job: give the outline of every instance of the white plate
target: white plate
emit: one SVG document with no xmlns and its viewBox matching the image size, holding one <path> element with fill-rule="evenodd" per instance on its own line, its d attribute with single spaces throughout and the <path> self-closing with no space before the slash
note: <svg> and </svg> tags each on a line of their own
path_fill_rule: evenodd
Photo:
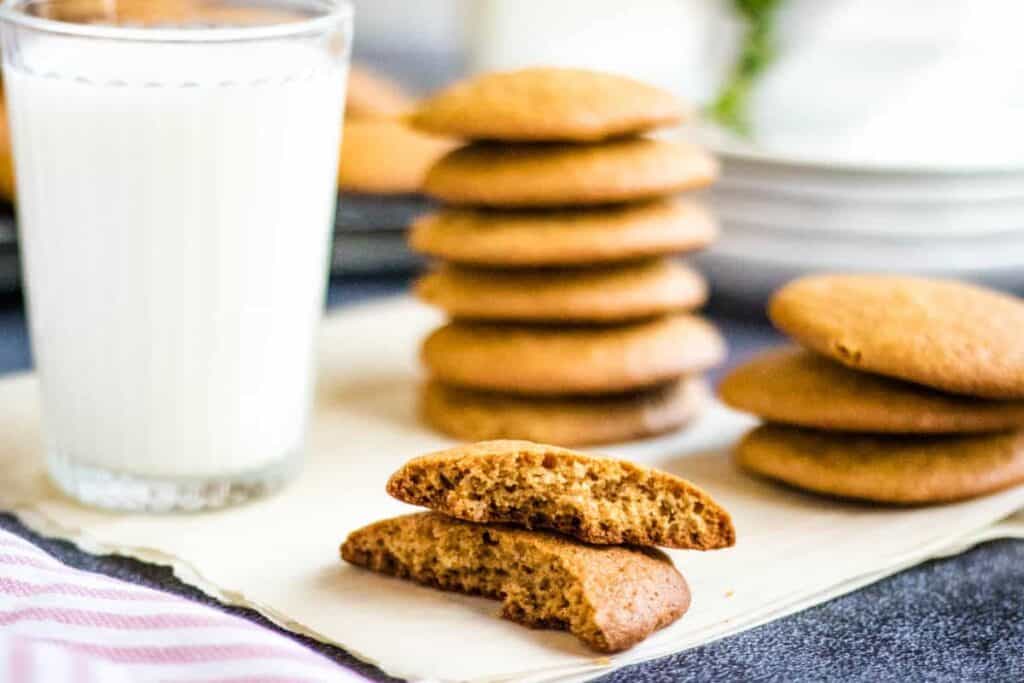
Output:
<svg viewBox="0 0 1024 683">
<path fill-rule="evenodd" d="M 761 162 L 720 153 L 718 157 L 722 165 L 722 184 L 733 188 L 775 192 L 786 195 L 824 197 L 847 200 L 856 199 L 880 202 L 895 202 L 922 201 L 959 203 L 963 202 L 1024 199 L 1024 172 L 960 173 L 877 172 L 845 169 L 827 165 L 811 166 Z"/>
<path fill-rule="evenodd" d="M 853 237 L 818 236 L 806 233 L 789 233 L 765 228 L 761 225 L 729 222 L 712 250 L 740 257 L 752 257 L 758 260 L 835 269 L 846 269 L 932 271 L 980 271 L 1016 269 L 1024 281 L 1024 233 L 981 239 L 938 240 L 924 239 L 901 241 L 886 241 Z"/>
<path fill-rule="evenodd" d="M 724 250 L 715 249 L 698 255 L 695 260 L 709 278 L 716 293 L 751 302 L 765 302 L 771 293 L 790 281 L 804 275 L 822 271 L 892 272 L 892 269 L 869 268 L 852 266 L 837 268 L 806 262 L 801 263 L 759 259 L 756 255 L 743 254 L 737 255 Z M 974 282 L 995 288 L 1018 293 L 1024 293 L 1024 275 L 1020 268 L 975 270 L 950 268 L 928 268 L 926 264 L 915 264 L 897 271 L 935 277 L 948 277 Z"/>
<path fill-rule="evenodd" d="M 970 160 L 957 163 L 859 161 L 827 156 L 814 156 L 797 152 L 785 154 L 774 150 L 766 150 L 737 137 L 713 125 L 697 125 L 687 129 L 686 134 L 720 156 L 752 163 L 787 167 L 815 171 L 821 167 L 843 172 L 870 175 L 882 175 L 895 174 L 929 177 L 943 176 L 947 177 L 1008 174 L 1024 174 L 1024 160 L 983 162 Z"/>
<path fill-rule="evenodd" d="M 986 236 L 1002 234 L 1024 234 L 1024 199 L 963 202 L 936 202 L 928 201 L 880 202 L 863 199 L 846 199 L 741 188 L 722 181 L 710 194 L 716 212 L 726 226 L 735 222 L 762 226 L 779 230 L 866 236 L 876 239 L 901 240 L 941 239 Z"/>
<path fill-rule="evenodd" d="M 814 272 L 896 272 L 965 279 L 1016 292 L 1024 292 L 1024 233 L 1008 237 L 949 240 L 919 239 L 897 242 L 859 237 L 837 238 L 829 235 L 771 230 L 759 225 L 732 222 L 727 224 L 720 239 L 711 249 L 695 257 L 697 264 L 705 270 L 715 292 L 757 301 L 765 299 L 772 291 L 791 279 Z"/>
</svg>

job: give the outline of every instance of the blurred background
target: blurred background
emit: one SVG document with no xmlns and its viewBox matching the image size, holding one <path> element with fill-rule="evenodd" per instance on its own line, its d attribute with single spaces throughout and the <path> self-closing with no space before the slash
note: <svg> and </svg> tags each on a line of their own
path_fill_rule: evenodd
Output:
<svg viewBox="0 0 1024 683">
<path fill-rule="evenodd" d="M 416 193 L 416 183 L 430 162 L 449 148 L 449 142 L 411 138 L 393 119 L 420 97 L 467 73 L 540 64 L 583 66 L 628 74 L 672 90 L 700 112 L 694 123 L 678 133 L 710 145 L 723 163 L 723 178 L 709 196 L 725 228 L 717 245 L 695 258 L 711 278 L 716 294 L 756 302 L 784 280 L 812 270 L 896 270 L 967 278 L 1019 292 L 1024 290 L 1024 134 L 1024 43 L 1017 34 L 1024 23 L 1024 3 L 1014 0 L 702 0 L 429 0 L 357 0 L 356 62 L 345 141 L 334 273 L 356 275 L 409 272 L 421 265 L 404 247 L 403 232 L 411 217 L 429 207 Z M 14 215 L 8 212 L 0 225 L 0 287 L 17 287 Z M 0 163 L 0 190 L 10 185 L 10 168 Z"/>
<path fill-rule="evenodd" d="M 713 279 L 716 293 L 757 299 L 784 280 L 812 269 L 903 270 L 970 278 L 1018 291 L 1024 288 L 1024 137 L 1018 130 L 1024 115 L 1024 44 L 1016 35 L 1024 20 L 1024 3 L 1007 0 L 932 0 L 924 5 L 916 0 L 644 0 L 628 3 L 606 0 L 434 0 L 428 4 L 400 0 L 358 0 L 357 58 L 403 81 L 414 92 L 430 91 L 461 73 L 542 64 L 575 65 L 626 73 L 670 89 L 702 111 L 704 122 L 683 132 L 711 146 L 723 162 L 724 176 L 711 197 L 725 228 L 719 244 L 698 258 Z"/>
</svg>

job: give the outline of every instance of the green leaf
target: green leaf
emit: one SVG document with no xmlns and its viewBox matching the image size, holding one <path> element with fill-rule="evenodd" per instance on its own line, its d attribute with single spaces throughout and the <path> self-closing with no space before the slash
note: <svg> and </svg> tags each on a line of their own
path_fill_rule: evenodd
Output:
<svg viewBox="0 0 1024 683">
<path fill-rule="evenodd" d="M 774 30 L 774 19 L 782 0 L 733 0 L 733 11 L 746 22 L 746 30 L 739 54 L 728 78 L 708 111 L 710 117 L 720 124 L 745 137 L 749 137 L 751 133 L 749 114 L 749 100 L 757 80 L 775 59 L 777 42 Z"/>
</svg>

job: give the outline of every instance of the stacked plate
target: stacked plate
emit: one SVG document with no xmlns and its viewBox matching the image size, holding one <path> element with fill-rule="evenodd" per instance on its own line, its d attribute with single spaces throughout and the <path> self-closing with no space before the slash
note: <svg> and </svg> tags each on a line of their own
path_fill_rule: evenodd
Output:
<svg viewBox="0 0 1024 683">
<path fill-rule="evenodd" d="M 970 279 L 1012 291 L 1024 291 L 1024 159 L 1019 167 L 982 167 L 861 165 L 769 155 L 719 141 L 711 144 L 722 164 L 723 176 L 711 195 L 724 229 L 720 241 L 700 258 L 717 291 L 747 299 L 760 299 L 789 279 L 815 271 L 894 271 Z"/>
</svg>

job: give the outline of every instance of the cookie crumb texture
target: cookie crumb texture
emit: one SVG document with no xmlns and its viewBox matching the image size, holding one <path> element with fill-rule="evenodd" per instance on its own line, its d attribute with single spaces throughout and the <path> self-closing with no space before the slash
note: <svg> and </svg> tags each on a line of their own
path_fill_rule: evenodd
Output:
<svg viewBox="0 0 1024 683">
<path fill-rule="evenodd" d="M 482 526 L 430 513 L 418 513 L 379 522 L 352 533 L 341 547 L 341 556 L 352 564 L 441 589 L 502 600 L 502 616 L 531 627 L 567 630 L 595 650 L 610 653 L 627 649 L 682 616 L 690 605 L 690 593 L 685 581 L 666 556 L 656 551 L 632 548 L 587 546 L 552 534 L 500 526 Z"/>
<path fill-rule="evenodd" d="M 730 515 L 706 493 L 680 477 L 623 461 L 581 454 L 565 449 L 522 441 L 492 441 L 461 447 L 413 459 L 391 477 L 386 490 L 397 499 L 473 522 L 508 523 L 557 531 L 593 544 L 625 544 L 707 550 L 732 546 L 736 538 Z"/>
</svg>

